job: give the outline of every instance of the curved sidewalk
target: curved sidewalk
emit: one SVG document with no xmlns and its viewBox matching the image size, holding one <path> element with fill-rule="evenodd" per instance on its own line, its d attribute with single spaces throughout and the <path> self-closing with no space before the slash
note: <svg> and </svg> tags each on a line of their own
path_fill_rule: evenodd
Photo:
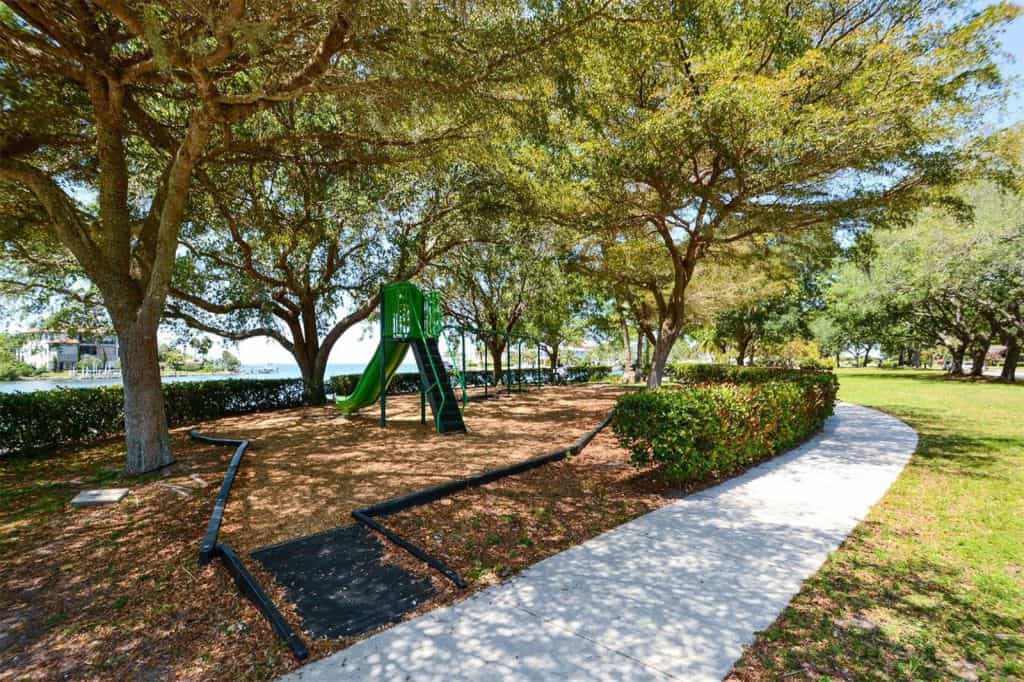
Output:
<svg viewBox="0 0 1024 682">
<path fill-rule="evenodd" d="M 408 621 L 292 673 L 285 680 L 396 679 L 425 680 L 484 679 L 652 679 L 721 680 L 756 634 L 770 625 L 792 597 L 888 489 L 912 454 L 918 440 L 913 430 L 899 420 L 864 407 L 840 403 L 822 433 L 803 446 L 759 466 L 719 486 L 685 498 L 545 560 L 512 579 L 464 601 Z"/>
</svg>

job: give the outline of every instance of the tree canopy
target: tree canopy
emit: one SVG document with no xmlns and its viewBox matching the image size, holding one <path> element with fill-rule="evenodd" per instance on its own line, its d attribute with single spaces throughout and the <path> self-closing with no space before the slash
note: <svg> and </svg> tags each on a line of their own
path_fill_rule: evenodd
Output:
<svg viewBox="0 0 1024 682">
<path fill-rule="evenodd" d="M 160 384 L 157 327 L 168 318 L 232 340 L 268 336 L 290 351 L 302 370 L 310 403 L 324 401 L 323 370 L 338 337 L 372 312 L 380 283 L 416 277 L 444 285 L 451 315 L 494 333 L 489 351 L 499 364 L 505 335 L 521 329 L 543 338 L 553 359 L 564 342 L 579 338 L 582 307 L 611 310 L 628 348 L 630 327 L 654 350 L 649 385 L 658 386 L 677 338 L 714 320 L 737 331 L 778 303 L 762 284 L 775 281 L 774 267 L 793 258 L 818 259 L 844 238 L 876 228 L 932 221 L 943 242 L 967 254 L 941 271 L 909 278 L 933 294 L 892 299 L 884 314 L 839 292 L 857 277 L 883 277 L 846 268 L 832 294 L 892 333 L 924 337 L 923 326 L 897 329 L 887 321 L 900 300 L 902 315 L 953 304 L 952 285 L 985 271 L 958 315 L 970 334 L 949 323 L 930 335 L 962 353 L 991 337 L 1019 349 L 1018 269 L 992 255 L 1017 247 L 1007 236 L 957 227 L 972 206 L 979 225 L 1012 208 L 949 189 L 984 172 L 1005 188 L 1020 180 L 1020 135 L 975 140 L 974 129 L 987 107 L 1006 93 L 993 59 L 998 29 L 1019 11 L 1005 2 L 978 9 L 964 0 L 869 0 L 664 3 L 656 0 L 464 3 L 212 0 L 201 5 L 188 0 L 2 0 L 0 18 L 0 295 L 17 298 L 19 311 L 109 323 L 119 337 L 125 401 L 128 470 L 141 473 L 172 462 Z M 864 327 L 834 316 L 829 333 Z M 924 245 L 891 242 L 912 261 Z"/>
<path fill-rule="evenodd" d="M 561 39 L 594 11 L 587 2 L 524 7 L 515 1 L 455 5 L 398 1 L 377 3 L 215 0 L 200 7 L 185 0 L 94 0 L 75 2 L 5 0 L 0 7 L 0 93 L 4 114 L 0 127 L 0 200 L 4 241 L 11 256 L 39 258 L 45 230 L 54 257 L 70 264 L 96 287 L 120 339 L 125 395 L 128 471 L 141 472 L 172 462 L 160 385 L 156 335 L 171 282 L 180 231 L 198 171 L 210 164 L 299 159 L 352 166 L 376 161 L 379 148 L 398 148 L 448 136 L 472 124 L 482 104 L 493 105 L 524 73 L 525 59 Z M 300 118 L 301 127 L 281 126 L 281 111 L 289 102 L 314 113 Z"/>
<path fill-rule="evenodd" d="M 927 208 L 905 229 L 875 234 L 873 253 L 867 264 L 843 263 L 829 292 L 828 316 L 832 327 L 845 330 L 845 342 L 878 343 L 897 349 L 939 345 L 946 348 L 951 356 L 953 373 L 962 373 L 965 354 L 973 355 L 972 372 L 980 374 L 991 342 L 1005 343 L 1008 352 L 1003 377 L 1012 381 L 1024 329 L 1021 303 L 1024 298 L 1024 200 L 1021 193 L 989 181 L 980 181 L 962 188 L 958 196 L 969 211 L 967 216 L 940 206 Z"/>
<path fill-rule="evenodd" d="M 1000 76 L 991 59 L 995 29 L 1017 11 L 1009 5 L 996 5 L 976 14 L 960 3 L 852 1 L 832 4 L 773 2 L 751 5 L 711 1 L 696 5 L 641 2 L 619 6 L 610 18 L 592 23 L 584 39 L 565 46 L 558 125 L 569 141 L 561 147 L 576 188 L 583 249 L 591 241 L 609 259 L 628 249 L 647 269 L 640 278 L 634 268 L 608 267 L 626 285 L 649 293 L 656 313 L 656 349 L 649 385 L 659 384 L 669 352 L 686 325 L 686 294 L 701 259 L 737 242 L 792 233 L 887 222 L 921 204 L 930 189 L 951 183 L 962 154 L 960 142 L 986 99 L 999 94 Z M 947 21 L 934 21 L 940 11 Z"/>
</svg>

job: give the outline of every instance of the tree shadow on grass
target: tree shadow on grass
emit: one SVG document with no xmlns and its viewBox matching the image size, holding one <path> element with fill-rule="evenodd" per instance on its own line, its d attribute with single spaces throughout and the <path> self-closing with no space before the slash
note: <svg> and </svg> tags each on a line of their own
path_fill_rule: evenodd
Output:
<svg viewBox="0 0 1024 682">
<path fill-rule="evenodd" d="M 900 558 L 872 545 L 876 523 L 863 524 L 824 569 L 807 582 L 797 597 L 738 664 L 731 679 L 764 679 L 767 671 L 784 674 L 802 670 L 809 677 L 820 675 L 842 679 L 875 680 L 903 679 L 912 680 L 967 679 L 1021 674 L 1020 662 L 1024 654 L 1024 617 L 991 606 L 1001 603 L 997 596 L 979 597 L 978 587 L 965 584 L 963 570 L 920 557 Z"/>
<path fill-rule="evenodd" d="M 992 472 L 991 468 L 1003 460 L 995 453 L 1020 445 L 1020 438 L 964 435 L 964 430 L 976 428 L 976 424 L 967 418 L 951 414 L 944 409 L 895 404 L 885 406 L 885 411 L 913 425 L 919 436 L 919 441 L 912 466 L 939 467 L 956 475 L 974 478 L 1005 478 L 1005 476 Z"/>
<path fill-rule="evenodd" d="M 993 384 L 1001 386 L 1024 387 L 1024 381 L 1008 382 L 1001 380 L 998 376 L 984 375 L 980 377 L 964 376 L 955 376 L 939 370 L 886 369 L 862 368 L 846 368 L 849 376 L 854 377 L 858 380 L 881 380 L 890 381 L 896 379 L 937 384 Z M 841 382 L 844 375 L 840 374 L 839 378 Z"/>
</svg>

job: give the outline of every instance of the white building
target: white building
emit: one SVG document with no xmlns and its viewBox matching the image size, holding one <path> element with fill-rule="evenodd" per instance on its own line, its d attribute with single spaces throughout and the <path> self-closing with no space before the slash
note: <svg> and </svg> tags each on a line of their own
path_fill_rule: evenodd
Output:
<svg viewBox="0 0 1024 682">
<path fill-rule="evenodd" d="M 38 369 L 50 371 L 74 371 L 84 357 L 95 357 L 100 368 L 114 368 L 118 360 L 118 341 L 116 336 L 106 336 L 70 335 L 66 333 L 52 330 L 31 330 L 24 335 L 24 341 L 16 354 L 21 361 Z"/>
</svg>

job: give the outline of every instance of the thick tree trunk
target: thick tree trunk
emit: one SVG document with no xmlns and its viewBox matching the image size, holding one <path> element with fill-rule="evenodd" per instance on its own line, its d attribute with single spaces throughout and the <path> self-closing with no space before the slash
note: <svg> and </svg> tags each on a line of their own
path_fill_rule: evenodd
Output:
<svg viewBox="0 0 1024 682">
<path fill-rule="evenodd" d="M 870 352 L 872 348 L 872 345 L 868 345 L 868 346 L 865 350 L 863 362 L 862 367 L 866 368 L 868 366 L 870 358 Z"/>
<path fill-rule="evenodd" d="M 124 389 L 126 442 L 127 446 L 127 472 L 131 474 L 141 474 L 173 463 L 174 459 L 171 451 L 161 383 L 158 352 L 157 329 L 158 323 L 154 321 L 149 323 L 139 323 L 118 328 L 119 348 Z"/>
<path fill-rule="evenodd" d="M 326 368 L 326 362 L 319 362 L 321 355 L 327 355 L 322 349 L 314 354 L 301 338 L 297 338 L 290 349 L 298 365 L 303 383 L 303 402 L 307 405 L 322 405 L 326 403 L 326 393 L 324 383 L 324 376 Z"/>
<path fill-rule="evenodd" d="M 302 370 L 303 388 L 303 399 L 305 404 L 313 406 L 317 406 L 326 404 L 325 376 L 324 376 L 326 368 L 315 362 L 311 368 Z"/>
<path fill-rule="evenodd" d="M 749 343 L 749 339 L 743 338 L 738 341 L 736 360 L 736 364 L 739 366 L 743 366 L 747 355 L 747 351 Z"/>
<path fill-rule="evenodd" d="M 559 346 L 550 346 L 549 349 L 549 353 L 550 367 L 552 370 L 556 369 L 559 365 Z"/>
<path fill-rule="evenodd" d="M 625 358 L 621 380 L 626 383 L 634 383 L 637 379 L 636 371 L 634 367 L 633 351 L 631 339 L 627 322 L 623 319 L 621 323 L 621 327 L 623 346 L 625 354 Z"/>
<path fill-rule="evenodd" d="M 633 363 L 632 348 L 628 326 L 624 320 L 622 323 L 622 330 L 624 347 L 626 359 L 625 365 L 627 370 L 630 369 Z"/>
<path fill-rule="evenodd" d="M 680 330 L 671 328 L 668 324 L 663 324 L 653 349 L 651 368 L 647 383 L 648 388 L 656 388 L 660 386 L 663 380 L 670 353 L 679 335 Z"/>
<path fill-rule="evenodd" d="M 636 366 L 636 380 L 638 381 L 643 377 L 644 363 L 644 342 L 645 336 L 642 329 L 638 328 L 637 333 L 636 354 L 636 358 L 635 362 Z"/>
<path fill-rule="evenodd" d="M 496 386 L 500 383 L 504 383 L 503 368 L 505 345 L 504 341 L 499 342 L 490 342 L 486 343 L 489 352 L 493 362 L 493 373 L 494 381 Z"/>
<path fill-rule="evenodd" d="M 966 350 L 966 346 L 959 346 L 951 349 L 952 361 L 949 373 L 954 376 L 963 376 L 963 362 Z"/>
<path fill-rule="evenodd" d="M 983 372 L 988 348 L 988 344 L 986 343 L 978 347 L 972 354 L 972 367 L 970 375 L 973 377 L 979 377 L 983 375 Z"/>
<path fill-rule="evenodd" d="M 1006 354 L 1001 373 L 1001 379 L 1008 382 L 1014 382 L 1016 370 L 1019 362 L 1021 349 L 1019 340 L 1015 337 L 1011 337 L 1007 339 L 1006 348 Z"/>
</svg>

